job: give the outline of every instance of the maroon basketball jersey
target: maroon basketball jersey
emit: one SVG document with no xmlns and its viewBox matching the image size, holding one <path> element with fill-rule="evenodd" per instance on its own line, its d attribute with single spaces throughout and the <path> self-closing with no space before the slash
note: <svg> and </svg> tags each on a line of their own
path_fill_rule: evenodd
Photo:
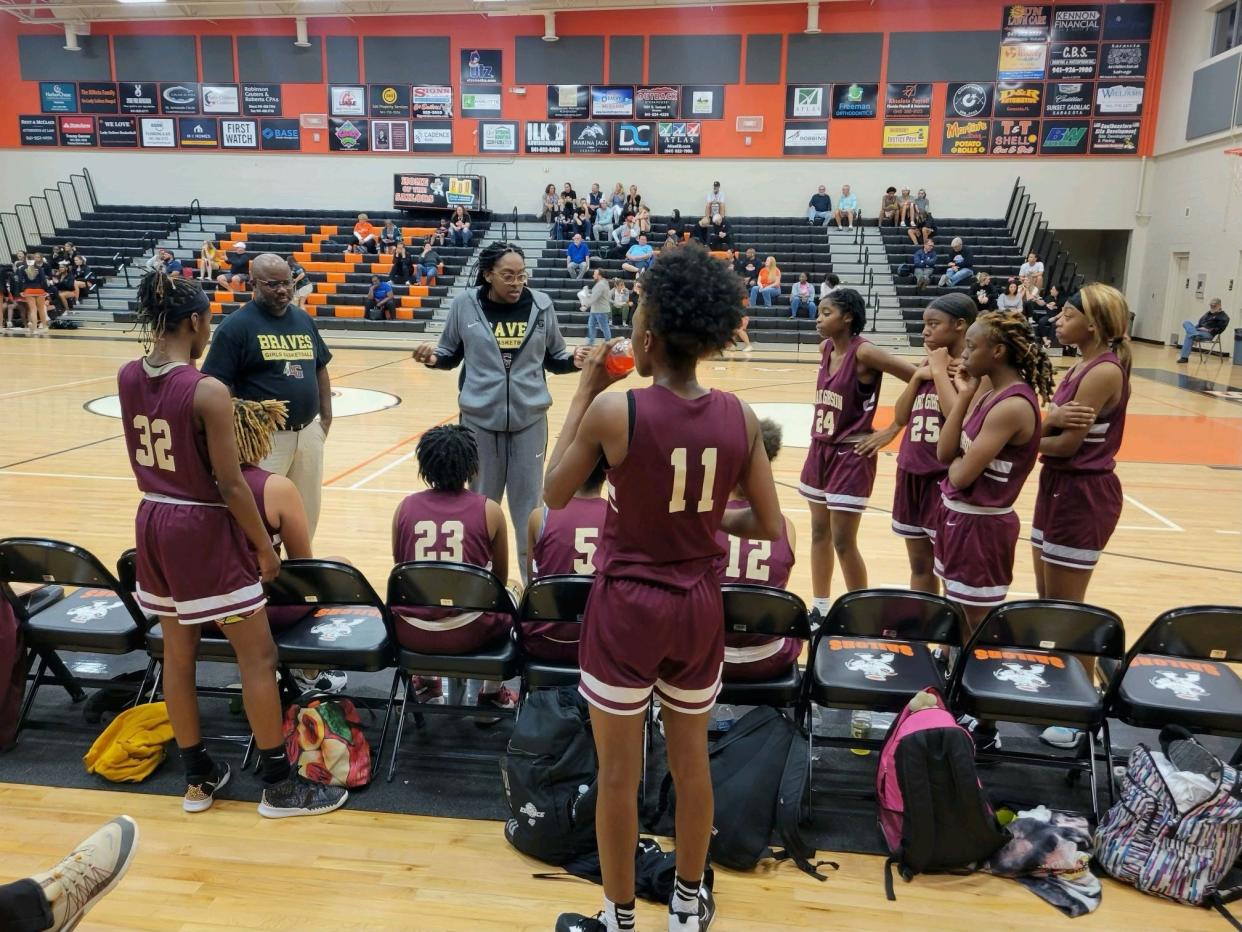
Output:
<svg viewBox="0 0 1242 932">
<path fill-rule="evenodd" d="M 722 550 L 715 537 L 730 493 L 744 474 L 750 452 L 742 403 L 730 393 L 712 390 L 697 399 L 685 399 L 659 385 L 630 391 L 631 431 L 626 458 L 609 472 L 610 504 L 596 556 L 597 571 L 610 576 L 646 580 L 676 589 L 690 589 L 709 572 Z"/>
<path fill-rule="evenodd" d="M 267 480 L 273 474 L 254 465 L 244 464 L 241 467 L 242 476 L 251 490 L 260 516 L 274 547 L 279 550 L 281 543 L 279 530 L 271 525 L 268 517 L 264 496 Z"/>
<path fill-rule="evenodd" d="M 795 560 L 795 556 L 789 543 L 787 527 L 782 522 L 782 532 L 776 541 L 742 539 L 717 531 L 717 542 L 724 551 L 715 564 L 717 574 L 722 583 L 743 583 L 786 588 Z M 749 507 L 749 503 L 744 501 L 731 501 L 727 503 L 728 511 Z"/>
<path fill-rule="evenodd" d="M 988 414 L 995 405 L 1010 397 L 1018 396 L 1029 402 L 1035 414 L 1035 427 L 1030 439 L 1022 444 L 1009 444 L 1004 447 L 971 485 L 963 489 L 955 489 L 946 477 L 941 482 L 941 490 L 947 499 L 982 508 L 995 509 L 1011 509 L 1018 496 L 1024 482 L 1034 466 L 1037 457 L 1040 437 L 1040 416 L 1037 398 L 1031 387 L 1020 381 L 998 392 L 989 392 L 968 416 L 962 428 L 961 451 L 966 452 L 979 433 Z"/>
<path fill-rule="evenodd" d="M 542 530 L 533 548 L 533 576 L 537 578 L 550 575 L 569 574 L 590 575 L 595 572 L 594 557 L 608 509 L 608 502 L 601 497 L 589 498 L 574 497 L 563 509 L 545 509 Z"/>
<path fill-rule="evenodd" d="M 1122 372 L 1123 386 L 1120 400 L 1111 408 L 1100 413 L 1077 451 L 1069 457 L 1041 456 L 1041 461 L 1049 468 L 1079 472 L 1109 472 L 1115 469 L 1115 458 L 1122 442 L 1130 390 L 1130 380 L 1116 355 L 1109 350 L 1085 364 L 1077 367 L 1065 376 L 1054 393 L 1053 403 L 1060 406 L 1073 400 L 1081 381 L 1092 368 L 1103 363 L 1115 364 Z"/>
<path fill-rule="evenodd" d="M 921 383 L 913 401 L 910 417 L 903 434 L 897 459 L 897 466 L 908 473 L 927 476 L 944 475 L 948 468 L 938 460 L 936 451 L 937 443 L 945 418 L 934 381 L 929 379 Z"/>
<path fill-rule="evenodd" d="M 488 569 L 492 568 L 491 538 L 487 528 L 485 496 L 468 490 L 452 492 L 429 490 L 407 496 L 400 504 L 397 515 L 393 558 L 396 563 L 431 560 L 463 563 Z"/>
<path fill-rule="evenodd" d="M 118 387 L 124 435 L 131 465 L 139 487 L 143 492 L 191 502 L 219 503 L 223 501 L 211 469 L 205 434 L 197 426 L 193 408 L 196 387 L 205 376 L 190 364 L 175 364 L 152 370 L 142 358 L 126 364 L 118 372 Z"/>
<path fill-rule="evenodd" d="M 858 347 L 867 341 L 859 335 L 851 339 L 840 366 L 830 375 L 833 347 L 832 340 L 825 341 L 817 383 L 812 428 L 812 440 L 821 443 L 839 443 L 852 436 L 871 432 L 882 378 L 878 372 L 874 383 L 866 384 L 858 380 L 856 360 Z"/>
</svg>

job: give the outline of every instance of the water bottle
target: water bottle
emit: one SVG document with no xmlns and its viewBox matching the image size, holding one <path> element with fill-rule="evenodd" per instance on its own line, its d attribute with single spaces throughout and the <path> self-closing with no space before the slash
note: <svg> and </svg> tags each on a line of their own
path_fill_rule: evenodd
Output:
<svg viewBox="0 0 1242 932">
<path fill-rule="evenodd" d="M 736 717 L 736 713 L 734 707 L 728 704 L 718 704 L 713 708 L 712 719 L 712 730 L 718 732 L 723 733 L 728 731 L 733 727 Z"/>
<path fill-rule="evenodd" d="M 627 374 L 633 370 L 635 365 L 631 340 L 626 338 L 619 341 L 611 347 L 609 353 L 605 358 L 605 369 L 614 376 Z"/>
</svg>

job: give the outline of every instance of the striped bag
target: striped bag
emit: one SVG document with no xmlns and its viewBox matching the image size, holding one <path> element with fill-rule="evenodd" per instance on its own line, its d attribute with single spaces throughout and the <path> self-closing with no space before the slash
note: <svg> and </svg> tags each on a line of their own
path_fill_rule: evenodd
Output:
<svg viewBox="0 0 1242 932">
<path fill-rule="evenodd" d="M 1137 745 L 1130 756 L 1119 800 L 1106 814 L 1095 835 L 1096 860 L 1109 874 L 1146 892 L 1188 904 L 1213 906 L 1229 917 L 1222 904 L 1233 897 L 1222 897 L 1219 888 L 1242 849 L 1242 780 L 1237 769 L 1222 762 L 1179 726 L 1167 726 L 1160 732 L 1160 744 L 1165 756 L 1175 769 L 1205 776 L 1216 786 L 1207 798 L 1183 811 L 1146 745 Z"/>
</svg>

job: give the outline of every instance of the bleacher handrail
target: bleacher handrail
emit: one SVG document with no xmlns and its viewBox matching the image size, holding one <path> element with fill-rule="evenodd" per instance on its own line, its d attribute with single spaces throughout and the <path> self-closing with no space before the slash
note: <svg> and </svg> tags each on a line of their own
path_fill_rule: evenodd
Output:
<svg viewBox="0 0 1242 932">
<path fill-rule="evenodd" d="M 14 212 L 18 219 L 23 242 L 22 250 L 30 251 L 30 246 L 39 242 L 37 219 L 34 215 L 33 207 L 29 203 L 14 205 Z M 27 228 L 26 222 L 22 212 L 23 207 L 30 214 L 31 224 L 35 231 L 33 235 Z"/>
<path fill-rule="evenodd" d="M 61 180 L 57 182 L 57 188 L 61 195 L 62 202 L 65 206 L 66 216 L 69 218 L 70 222 L 82 219 L 83 213 L 81 209 L 81 205 L 78 200 L 76 191 L 71 182 Z M 73 216 L 68 210 L 69 202 L 65 195 L 64 187 L 68 187 L 68 192 L 73 198 L 73 204 L 77 215 Z"/>
<path fill-rule="evenodd" d="M 58 229 L 63 229 L 67 228 L 69 220 L 68 214 L 62 197 L 58 188 L 54 189 L 45 187 L 43 190 L 44 199 L 47 203 L 52 217 L 54 227 Z M 58 223 L 55 213 L 51 210 L 55 203 L 49 195 L 54 195 L 60 203 L 61 216 L 65 219 L 63 223 Z"/>
<path fill-rule="evenodd" d="M 70 174 L 70 183 L 79 178 L 85 182 L 86 191 L 91 203 L 91 211 L 97 210 L 98 204 L 95 188 L 88 168 L 83 167 L 81 174 Z"/>
<path fill-rule="evenodd" d="M 1057 238 L 1056 231 L 1045 221 L 1034 200 L 1022 185 L 1020 176 L 1015 181 L 1005 219 L 1007 231 L 1021 251 L 1024 262 L 1027 252 L 1035 251 L 1045 266 L 1044 288 L 1057 285 L 1063 293 L 1071 293 L 1082 280 L 1077 271 L 1077 263 L 1073 261 Z"/>
<path fill-rule="evenodd" d="M 194 198 L 190 203 L 188 210 L 188 219 L 192 219 L 197 210 L 200 233 L 205 231 L 202 208 L 199 198 Z M 178 222 L 177 226 L 179 235 L 179 228 L 180 224 Z M 178 234 L 178 244 L 180 247 L 180 240 Z"/>
</svg>

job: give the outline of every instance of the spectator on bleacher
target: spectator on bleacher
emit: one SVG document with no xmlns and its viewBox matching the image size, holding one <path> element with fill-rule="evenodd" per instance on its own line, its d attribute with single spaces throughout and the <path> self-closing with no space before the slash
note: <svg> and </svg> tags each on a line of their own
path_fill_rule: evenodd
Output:
<svg viewBox="0 0 1242 932">
<path fill-rule="evenodd" d="M 911 262 L 917 288 L 920 292 L 929 285 L 938 257 L 932 239 L 924 241 L 923 248 L 916 250 L 913 254 Z"/>
<path fill-rule="evenodd" d="M 565 182 L 561 193 L 562 198 L 567 197 L 573 202 L 577 202 L 577 194 L 571 183 L 569 181 Z"/>
<path fill-rule="evenodd" d="M 212 281 L 215 277 L 216 271 L 219 267 L 219 256 L 215 241 L 208 239 L 202 242 L 200 249 L 200 255 L 198 263 L 199 280 L 204 283 Z"/>
<path fill-rule="evenodd" d="M 646 235 L 640 233 L 636 242 L 632 243 L 626 253 L 625 260 L 622 265 L 622 269 L 633 273 L 636 277 L 640 275 L 654 263 L 654 248 L 648 244 Z"/>
<path fill-rule="evenodd" d="M 575 212 L 572 229 L 575 234 L 579 234 L 585 238 L 590 239 L 592 235 L 592 215 L 591 210 L 586 199 L 580 200 Z"/>
<path fill-rule="evenodd" d="M 628 325 L 630 316 L 630 292 L 623 279 L 618 277 L 612 280 L 612 286 L 609 296 L 610 308 L 613 322 L 622 325 Z"/>
<path fill-rule="evenodd" d="M 748 289 L 757 283 L 762 265 L 758 259 L 754 247 L 746 249 L 745 255 L 735 260 L 734 269 Z"/>
<path fill-rule="evenodd" d="M 887 219 L 892 226 L 897 226 L 899 207 L 897 193 L 895 186 L 889 186 L 883 194 L 877 224 L 882 227 Z"/>
<path fill-rule="evenodd" d="M 1039 260 L 1037 253 L 1033 250 L 1028 252 L 1026 260 L 1020 267 L 1019 276 L 1025 285 L 1033 286 L 1037 293 L 1042 289 L 1045 268 L 1043 262 Z"/>
<path fill-rule="evenodd" d="M 391 284 L 387 281 L 382 280 L 379 275 L 372 275 L 365 306 L 367 320 L 382 320 L 395 319 L 395 312 L 396 298 Z"/>
<path fill-rule="evenodd" d="M 146 271 L 180 275 L 181 265 L 178 260 L 175 270 L 170 267 L 175 259 L 174 254 L 166 248 L 158 247 L 154 251 L 152 255 L 145 264 Z"/>
<path fill-rule="evenodd" d="M 377 254 L 377 241 L 374 227 L 370 222 L 366 213 L 360 213 L 353 228 L 353 236 L 360 249 L 372 254 Z"/>
<path fill-rule="evenodd" d="M 710 217 L 718 213 L 723 216 L 726 212 L 725 207 L 726 198 L 719 181 L 714 181 L 711 190 L 705 196 L 705 209 L 703 215 L 705 217 Z"/>
<path fill-rule="evenodd" d="M 622 223 L 614 229 L 611 236 L 614 246 L 612 252 L 613 258 L 624 257 L 630 247 L 637 239 L 640 232 L 634 215 L 627 215 Z"/>
<path fill-rule="evenodd" d="M 954 237 L 951 242 L 949 253 L 951 259 L 946 271 L 941 277 L 938 284 L 943 287 L 967 283 L 973 275 L 974 260 L 971 252 L 963 243 L 961 237 Z"/>
<path fill-rule="evenodd" d="M 562 194 L 559 208 L 554 218 L 554 224 L 552 232 L 552 238 L 558 240 L 568 239 L 571 231 L 576 213 L 576 206 L 572 198 L 567 195 Z"/>
<path fill-rule="evenodd" d="M 673 248 L 682 244 L 683 240 L 678 237 L 672 228 L 669 228 L 666 233 L 666 237 L 660 248 L 661 251 L 666 248 Z"/>
<path fill-rule="evenodd" d="M 840 277 L 834 273 L 827 273 L 819 287 L 819 293 L 818 297 L 821 302 L 840 287 Z"/>
<path fill-rule="evenodd" d="M 762 297 L 765 307 L 772 307 L 774 298 L 780 295 L 781 273 L 774 256 L 768 256 L 765 261 L 764 266 L 759 270 L 756 283 L 750 290 L 749 303 L 752 308 L 757 306 L 759 298 Z"/>
<path fill-rule="evenodd" d="M 52 252 L 52 259 L 58 266 L 61 261 L 72 264 L 73 260 L 78 254 L 77 248 L 71 240 L 66 242 L 54 248 Z"/>
<path fill-rule="evenodd" d="M 592 183 L 591 188 L 588 194 L 588 205 L 593 213 L 605 201 L 599 183 Z"/>
<path fill-rule="evenodd" d="M 427 280 L 437 277 L 441 260 L 436 247 L 431 238 L 427 238 L 424 242 L 423 248 L 415 262 L 413 270 L 416 284 L 421 285 Z"/>
<path fill-rule="evenodd" d="M 913 220 L 907 232 L 912 243 L 916 245 L 928 238 L 934 237 L 936 230 L 930 210 L 929 200 L 924 189 L 919 189 L 913 201 Z"/>
<path fill-rule="evenodd" d="M 909 227 L 913 225 L 914 205 L 914 201 L 911 196 L 909 187 L 902 187 L 897 203 L 898 209 L 898 225 Z"/>
<path fill-rule="evenodd" d="M 997 310 L 997 299 L 999 295 L 999 290 L 993 282 L 990 273 L 980 272 L 977 276 L 974 297 L 978 309 L 977 314 Z"/>
<path fill-rule="evenodd" d="M 344 251 L 346 255 L 361 255 L 364 251 L 362 246 L 356 242 L 347 243 Z"/>
<path fill-rule="evenodd" d="M 73 260 L 72 272 L 78 287 L 78 298 L 80 299 L 88 295 L 98 284 L 96 275 L 87 262 L 86 257 L 78 253 Z"/>
<path fill-rule="evenodd" d="M 623 217 L 626 200 L 624 185 L 618 181 L 614 186 L 613 191 L 608 200 L 614 211 L 614 223 L 619 223 Z"/>
<path fill-rule="evenodd" d="M 813 225 L 822 220 L 825 226 L 831 217 L 832 209 L 831 197 L 827 194 L 825 185 L 820 185 L 815 193 L 811 197 L 808 203 L 807 214 L 808 224 Z"/>
<path fill-rule="evenodd" d="M 652 228 L 650 212 L 646 206 L 639 208 L 635 220 L 639 233 L 646 235 L 650 237 L 652 233 Z"/>
<path fill-rule="evenodd" d="M 403 234 L 401 228 L 397 227 L 392 219 L 387 219 L 380 235 L 379 245 L 381 253 L 386 254 L 391 254 L 397 244 L 403 242 Z"/>
<path fill-rule="evenodd" d="M 1038 295 L 1027 304 L 1026 309 L 1028 316 L 1032 319 L 1035 332 L 1045 348 L 1050 348 L 1055 334 L 1055 320 L 1061 309 L 1062 299 L 1058 285 L 1051 285 L 1046 294 Z"/>
<path fill-rule="evenodd" d="M 432 236 L 433 242 L 438 246 L 444 246 L 448 244 L 451 233 L 447 217 L 441 217 L 438 225 Z"/>
<path fill-rule="evenodd" d="M 48 282 L 45 269 L 40 263 L 38 253 L 27 254 L 22 262 L 15 267 L 15 290 L 26 305 L 27 332 L 32 335 L 46 335 L 48 322 L 47 307 L 47 298 Z"/>
<path fill-rule="evenodd" d="M 1196 325 L 1187 320 L 1183 322 L 1184 335 L 1178 364 L 1186 364 L 1192 351 L 1195 339 L 1210 340 L 1219 334 L 1223 333 L 1229 322 L 1229 316 L 1223 311 L 1221 298 L 1212 298 L 1207 312 L 1199 318 Z"/>
<path fill-rule="evenodd" d="M 224 256 L 224 261 L 228 268 L 228 272 L 219 274 L 216 280 L 221 287 L 234 292 L 245 290 L 249 280 L 249 274 L 250 260 L 244 243 L 238 242 Z"/>
<path fill-rule="evenodd" d="M 642 197 L 639 192 L 636 184 L 631 184 L 626 195 L 623 209 L 625 214 L 632 214 L 637 216 L 639 211 L 642 206 Z"/>
<path fill-rule="evenodd" d="M 587 346 L 593 345 L 597 331 L 605 341 L 611 339 L 610 314 L 610 289 L 601 269 L 596 268 L 593 274 L 592 282 L 583 289 L 584 294 L 582 303 L 583 309 L 587 311 Z"/>
<path fill-rule="evenodd" d="M 817 304 L 815 298 L 815 289 L 809 282 L 808 273 L 802 272 L 799 276 L 799 281 L 791 288 L 790 301 L 790 319 L 799 318 L 801 310 L 805 308 L 807 319 L 813 319 L 817 314 Z"/>
<path fill-rule="evenodd" d="M 694 224 L 683 220 L 680 209 L 674 208 L 670 217 L 669 222 L 666 228 L 666 235 L 671 234 L 675 236 L 678 240 L 685 240 L 685 233 L 692 232 Z"/>
<path fill-rule="evenodd" d="M 841 229 L 843 220 L 848 223 L 849 228 L 853 229 L 856 221 L 860 219 L 860 211 L 858 207 L 857 197 L 851 193 L 850 185 L 846 184 L 842 188 L 842 192 L 833 215 L 837 228 Z"/>
<path fill-rule="evenodd" d="M 728 223 L 721 214 L 717 213 L 708 218 L 702 218 L 699 223 L 699 234 L 704 246 L 713 251 L 727 250 L 730 242 L 730 229 Z"/>
<path fill-rule="evenodd" d="M 1023 309 L 1028 318 L 1034 319 L 1036 302 L 1042 299 L 1042 294 L 1040 289 L 1029 279 L 1020 279 L 1020 294 L 1023 300 Z"/>
<path fill-rule="evenodd" d="M 458 204 L 449 219 L 450 233 L 452 244 L 458 247 L 468 247 L 473 239 L 473 232 L 471 228 L 471 216 L 464 206 Z"/>
<path fill-rule="evenodd" d="M 24 254 L 15 253 L 9 263 L 0 262 L 0 306 L 3 310 L 3 329 L 11 329 L 14 325 L 15 312 L 18 306 L 19 293 L 16 287 L 15 266 L 20 263 L 24 263 Z"/>
<path fill-rule="evenodd" d="M 575 233 L 566 248 L 566 266 L 572 279 L 579 280 L 584 279 L 590 267 L 590 249 L 580 233 Z"/>
<path fill-rule="evenodd" d="M 544 222 L 550 225 L 554 222 L 560 206 L 561 198 L 557 195 L 554 183 L 549 183 L 545 188 L 541 203 L 541 216 Z"/>
<path fill-rule="evenodd" d="M 615 227 L 615 216 L 611 203 L 602 202 L 595 210 L 592 228 L 594 238 L 601 241 L 609 240 Z"/>
<path fill-rule="evenodd" d="M 50 296 L 63 314 L 67 313 L 72 307 L 78 293 L 71 269 L 67 261 L 62 259 L 58 261 L 57 268 L 52 272 L 49 280 L 50 286 Z"/>
<path fill-rule="evenodd" d="M 395 284 L 407 285 L 413 275 L 413 258 L 408 254 L 405 244 L 401 242 L 394 251 L 390 273 L 390 280 Z M 425 239 L 435 243 L 434 234 Z"/>
<path fill-rule="evenodd" d="M 301 310 L 305 308 L 307 298 L 314 290 L 314 284 L 309 278 L 306 271 L 292 254 L 287 261 L 290 271 L 294 289 L 292 303 Z"/>
<path fill-rule="evenodd" d="M 1020 291 L 1020 282 L 1015 278 L 1007 279 L 1006 290 L 997 297 L 997 310 L 1004 312 L 1013 312 L 1022 313 L 1024 308 L 1024 301 Z"/>
</svg>

